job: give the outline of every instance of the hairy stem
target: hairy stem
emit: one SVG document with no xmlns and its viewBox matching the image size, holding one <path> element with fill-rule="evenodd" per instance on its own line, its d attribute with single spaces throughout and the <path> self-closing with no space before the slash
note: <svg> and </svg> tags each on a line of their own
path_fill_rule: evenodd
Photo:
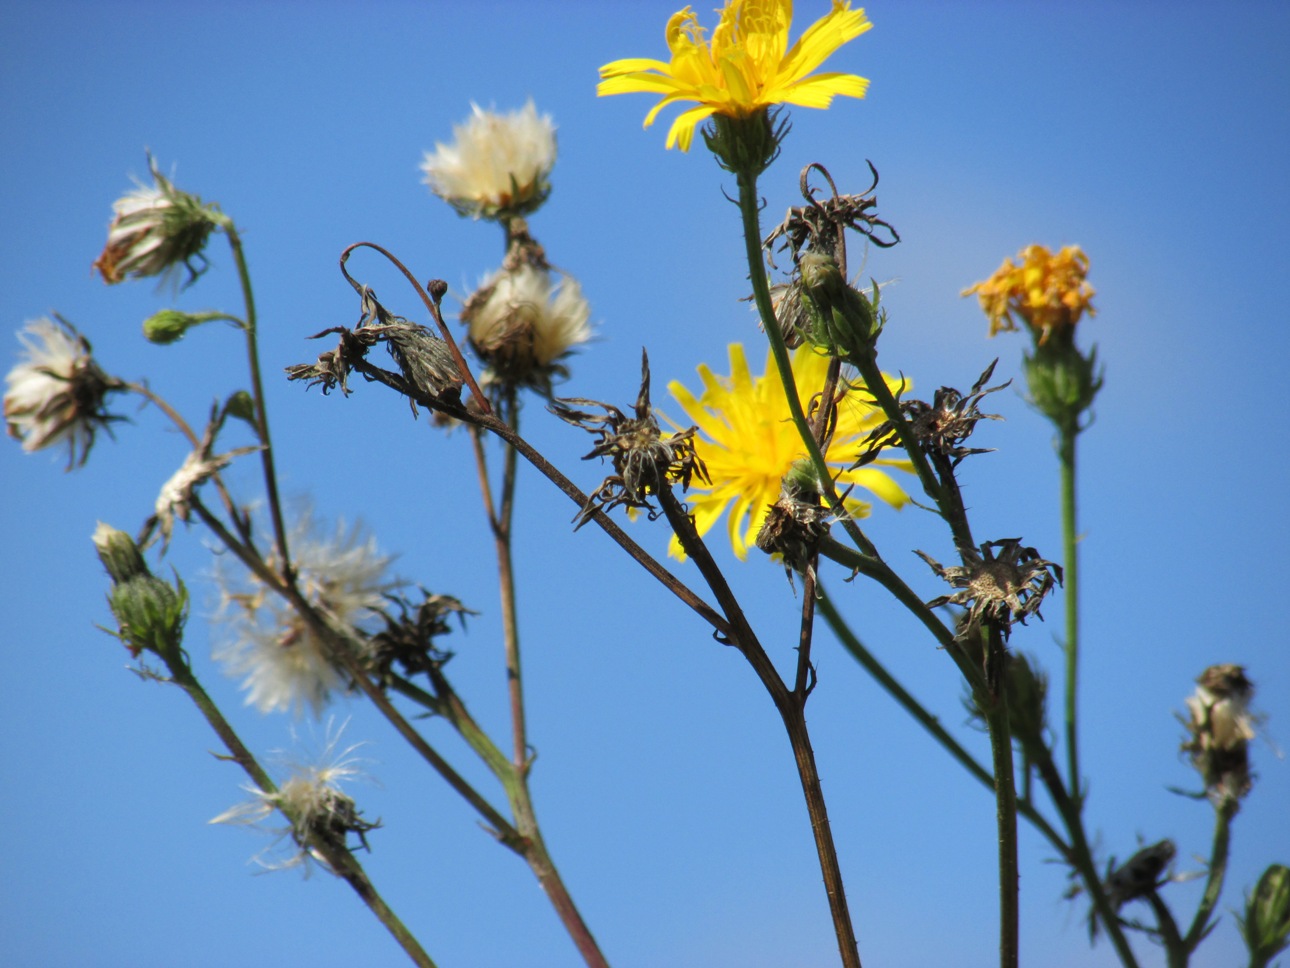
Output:
<svg viewBox="0 0 1290 968">
<path fill-rule="evenodd" d="M 1079 583 L 1076 474 L 1076 445 L 1078 428 L 1072 419 L 1059 427 L 1058 449 L 1061 481 L 1061 515 L 1063 535 L 1063 584 L 1065 615 L 1065 670 L 1064 719 L 1068 772 L 1067 781 L 1077 809 L 1082 809 L 1083 799 L 1078 750 L 1078 714 L 1077 703 L 1079 636 Z"/>
</svg>

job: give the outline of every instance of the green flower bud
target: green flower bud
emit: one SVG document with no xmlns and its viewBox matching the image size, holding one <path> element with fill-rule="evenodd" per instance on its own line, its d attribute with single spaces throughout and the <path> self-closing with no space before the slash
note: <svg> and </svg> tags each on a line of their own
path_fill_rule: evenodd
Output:
<svg viewBox="0 0 1290 968">
<path fill-rule="evenodd" d="M 1267 965 L 1276 955 L 1290 946 L 1290 868 L 1280 864 L 1272 864 L 1262 875 L 1254 891 L 1247 899 L 1245 917 L 1239 920 L 1241 933 L 1251 953 L 1251 966 Z"/>
<path fill-rule="evenodd" d="M 1047 676 L 1035 666 L 1027 656 L 1019 652 L 1008 653 L 1006 671 L 1009 718 L 1013 736 L 1032 759 L 1045 745 L 1046 718 Z"/>
<path fill-rule="evenodd" d="M 231 416 L 241 420 L 255 428 L 256 421 L 254 401 L 248 391 L 238 390 L 229 396 L 225 403 L 224 416 Z"/>
<path fill-rule="evenodd" d="M 845 361 L 873 354 L 873 339 L 877 335 L 872 307 L 867 299 L 847 283 L 834 259 L 822 253 L 809 251 L 800 256 L 799 264 L 803 301 L 811 320 L 805 335 L 812 344 Z"/>
<path fill-rule="evenodd" d="M 146 576 L 150 574 L 141 552 L 131 536 L 100 521 L 92 537 L 100 559 L 114 582 L 118 584 L 140 576 Z"/>
<path fill-rule="evenodd" d="M 788 130 L 787 122 L 780 123 L 778 112 L 763 109 L 742 118 L 719 113 L 712 115 L 711 125 L 701 130 L 706 144 L 716 157 L 721 167 L 738 175 L 759 176 L 771 165 L 780 152 L 780 145 Z"/>
<path fill-rule="evenodd" d="M 109 606 L 118 623 L 117 635 L 136 658 L 143 650 L 152 651 L 168 663 L 181 660 L 181 645 L 183 628 L 187 615 L 188 598 L 182 582 L 177 588 L 154 576 L 146 574 L 115 584 L 108 597 Z"/>
<path fill-rule="evenodd" d="M 1075 425 L 1082 413 L 1090 408 L 1103 383 L 1102 376 L 1097 367 L 1095 347 L 1086 358 L 1070 341 L 1050 341 L 1036 346 L 1034 354 L 1023 356 L 1031 403 L 1058 426 L 1068 424 Z"/>
<path fill-rule="evenodd" d="M 160 311 L 144 321 L 143 330 L 145 337 L 151 342 L 161 345 L 171 344 L 181 339 L 189 328 L 204 320 L 178 310 L 169 309 Z"/>
</svg>

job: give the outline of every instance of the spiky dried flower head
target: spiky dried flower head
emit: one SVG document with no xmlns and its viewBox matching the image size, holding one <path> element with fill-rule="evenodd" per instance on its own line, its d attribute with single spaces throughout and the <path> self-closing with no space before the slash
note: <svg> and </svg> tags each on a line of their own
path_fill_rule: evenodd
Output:
<svg viewBox="0 0 1290 968">
<path fill-rule="evenodd" d="M 979 405 L 986 395 L 1006 388 L 1012 381 L 989 388 L 985 387 L 995 369 L 996 359 L 980 376 L 966 395 L 954 388 L 942 387 L 937 390 L 931 403 L 914 399 L 900 401 L 900 408 L 914 434 L 939 467 L 952 471 L 966 456 L 991 452 L 992 448 L 977 448 L 965 446 L 965 442 L 973 433 L 979 420 L 1002 420 L 1002 416 L 981 412 Z M 886 421 L 874 430 L 866 440 L 866 448 L 856 465 L 861 466 L 872 461 L 887 447 L 899 445 L 899 434 L 892 421 Z"/>
<path fill-rule="evenodd" d="M 1054 253 L 1044 246 L 1036 244 L 1022 250 L 1015 261 L 1007 258 L 991 277 L 962 291 L 961 296 L 977 295 L 982 309 L 990 320 L 992 337 L 996 332 L 1017 330 L 1016 318 L 1021 319 L 1030 330 L 1037 344 L 1043 345 L 1054 337 L 1070 342 L 1076 325 L 1086 311 L 1090 316 L 1097 314 L 1090 301 L 1096 292 L 1086 280 L 1089 269 L 1089 259 L 1078 246 L 1067 246 Z"/>
<path fill-rule="evenodd" d="M 1195 693 L 1186 700 L 1188 717 L 1183 719 L 1188 735 L 1181 748 L 1190 755 L 1193 765 L 1201 775 L 1207 792 L 1217 801 L 1228 798 L 1240 799 L 1250 792 L 1253 782 L 1249 761 L 1249 742 L 1256 735 L 1255 720 L 1249 706 L 1255 686 L 1247 677 L 1242 666 L 1234 664 L 1219 664 L 1207 668 L 1198 678 Z"/>
<path fill-rule="evenodd" d="M 315 339 L 334 334 L 339 334 L 338 346 L 318 356 L 314 363 L 285 367 L 288 379 L 305 381 L 307 388 L 321 384 L 324 395 L 339 386 L 343 394 L 349 395 L 348 376 L 357 367 L 370 379 L 380 379 L 405 394 L 415 415 L 418 400 L 428 403 L 441 400 L 457 403 L 464 380 L 448 345 L 426 328 L 391 313 L 382 306 L 371 288 L 349 279 L 360 297 L 360 318 L 355 328 L 331 327 L 308 338 Z M 366 361 L 370 348 L 383 342 L 400 371 L 398 375 L 379 369 Z"/>
<path fill-rule="evenodd" d="M 1162 875 L 1176 854 L 1176 845 L 1167 839 L 1141 849 L 1122 865 L 1115 867 L 1114 862 L 1105 882 L 1107 898 L 1116 911 L 1127 902 L 1153 894 L 1164 882 Z"/>
<path fill-rule="evenodd" d="M 821 503 L 821 495 L 809 461 L 799 461 L 784 478 L 779 499 L 769 509 L 755 540 L 756 546 L 765 553 L 780 556 L 792 582 L 793 572 L 814 577 L 812 562 L 821 542 L 828 535 L 833 516 Z"/>
<path fill-rule="evenodd" d="M 1022 546 L 1020 539 L 1010 538 L 982 543 L 979 551 L 970 548 L 963 552 L 964 563 L 959 566 L 943 567 L 924 552 L 916 551 L 936 574 L 958 590 L 952 594 L 940 596 L 926 603 L 930 609 L 949 604 L 962 606 L 967 610 L 965 628 L 975 628 L 987 623 L 997 625 L 1006 638 L 1015 622 L 1024 622 L 1031 613 L 1043 619 L 1039 609 L 1044 597 L 1063 579 L 1061 566 L 1042 558 L 1034 548 Z"/>
<path fill-rule="evenodd" d="M 650 374 L 647 354 L 642 350 L 642 381 L 632 417 L 612 405 L 582 398 L 558 398 L 547 408 L 558 417 L 595 435 L 597 444 L 583 459 L 608 458 L 615 469 L 590 496 L 575 518 L 576 527 L 581 527 L 599 510 L 608 510 L 620 506 L 645 510 L 653 520 L 658 513 L 648 498 L 677 483 L 687 490 L 693 479 L 708 481 L 706 469 L 695 451 L 693 427 L 669 435 L 662 431 L 650 401 Z M 578 407 L 599 407 L 605 413 L 593 414 Z"/>
<path fill-rule="evenodd" d="M 901 240 L 895 228 L 876 214 L 877 199 L 874 193 L 879 181 L 878 173 L 871 162 L 867 162 L 872 176 L 871 185 L 859 194 L 840 194 L 828 170 L 817 162 L 804 167 L 800 175 L 800 190 L 807 204 L 789 208 L 784 220 L 762 241 L 769 258 L 778 241 L 780 248 L 790 250 L 796 263 L 801 254 L 811 251 L 837 255 L 845 229 L 857 232 L 881 248 L 892 247 Z M 818 190 L 810 185 L 810 175 L 816 171 L 828 182 L 830 197 L 818 199 Z"/>
<path fill-rule="evenodd" d="M 345 688 L 349 678 L 333 651 L 340 646 L 253 574 L 244 575 L 225 569 L 216 573 L 223 601 L 220 613 L 228 631 L 213 653 L 229 675 L 241 678 L 247 704 L 256 706 L 261 712 L 290 711 L 299 717 L 306 708 L 318 716 L 333 692 Z M 379 553 L 375 539 L 359 527 L 338 522 L 332 535 L 326 535 L 307 512 L 296 522 L 289 542 L 299 590 L 314 611 L 335 627 L 355 629 L 360 640 L 364 629 L 377 619 L 390 594 L 396 592 L 401 583 L 388 575 L 392 558 Z M 268 565 L 278 572 L 281 564 L 271 558 Z"/>
<path fill-rule="evenodd" d="M 561 361 L 591 337 L 590 308 L 576 279 L 527 262 L 504 268 L 490 277 L 464 304 L 459 318 L 468 328 L 470 343 L 489 368 L 489 381 L 511 386 L 529 386 L 549 395 L 553 380 L 568 375 Z"/>
<path fill-rule="evenodd" d="M 381 613 L 386 628 L 370 636 L 367 642 L 366 664 L 379 681 L 387 683 L 394 677 L 396 665 L 401 669 L 401 675 L 409 678 L 419 673 L 434 675 L 454 654 L 438 646 L 437 640 L 451 631 L 450 619 L 455 615 L 464 629 L 465 616 L 475 614 L 452 595 L 432 594 L 421 588 L 421 600 L 414 605 L 405 595 L 387 596 L 389 604 Z"/>
<path fill-rule="evenodd" d="M 153 178 L 153 185 L 138 184 L 135 190 L 119 198 L 113 205 L 114 213 L 105 247 L 92 266 L 109 285 L 119 283 L 128 278 L 162 277 L 163 281 L 182 267 L 188 275 L 185 285 L 191 284 L 207 268 L 203 250 L 212 231 L 228 224 L 227 218 L 214 206 L 204 205 L 199 197 L 177 189 L 158 169 L 150 154 L 147 161 Z M 200 265 L 194 266 L 194 260 L 200 260 Z"/>
<path fill-rule="evenodd" d="M 66 444 L 68 449 L 67 470 L 85 464 L 99 429 L 110 431 L 111 423 L 125 418 L 110 414 L 105 406 L 109 394 L 126 389 L 125 383 L 104 373 L 93 358 L 90 343 L 71 324 L 57 316 L 53 319 L 42 317 L 28 322 L 19 336 L 26 357 L 7 373 L 3 409 L 8 435 L 20 441 L 24 451 L 33 452 Z"/>
<path fill-rule="evenodd" d="M 435 151 L 426 153 L 421 167 L 430 188 L 463 216 L 499 220 L 526 215 L 538 209 L 551 192 L 549 178 L 556 159 L 555 125 L 549 115 L 539 115 L 532 99 L 523 108 L 506 114 L 484 110 L 472 103 L 472 117 L 453 128 L 455 141 L 448 145 L 437 143 Z"/>
</svg>

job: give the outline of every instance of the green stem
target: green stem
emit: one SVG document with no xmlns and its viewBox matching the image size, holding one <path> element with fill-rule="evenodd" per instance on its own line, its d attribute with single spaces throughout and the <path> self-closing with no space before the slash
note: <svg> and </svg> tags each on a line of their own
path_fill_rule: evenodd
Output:
<svg viewBox="0 0 1290 968">
<path fill-rule="evenodd" d="M 844 528 L 860 550 L 873 557 L 878 558 L 877 550 L 845 511 L 835 486 L 830 468 L 802 408 L 790 357 L 770 299 L 769 286 L 762 254 L 756 174 L 737 172 L 738 200 L 743 226 L 743 232 L 753 294 L 787 400 L 792 420 L 803 442 L 805 451 L 811 462 L 827 504 L 839 516 Z"/>
<path fill-rule="evenodd" d="M 1229 857 L 1231 822 L 1239 809 L 1239 801 L 1234 797 L 1226 796 L 1215 805 L 1215 826 L 1208 867 L 1208 876 L 1200 904 L 1193 920 L 1182 942 L 1188 953 L 1194 952 L 1208 933 L 1209 920 L 1222 892 Z"/>
<path fill-rule="evenodd" d="M 838 612 L 828 594 L 821 591 L 817 607 L 843 646 L 893 699 L 910 715 L 961 765 L 986 788 L 994 790 L 994 778 L 992 772 L 980 764 L 940 723 L 879 661 L 862 643 Z M 1017 811 L 1033 825 L 1064 858 L 1070 856 L 1070 847 L 1027 798 L 1017 802 Z"/>
<path fill-rule="evenodd" d="M 608 968 L 608 963 L 573 900 L 542 838 L 528 783 L 532 763 L 527 736 L 512 544 L 514 500 L 517 477 L 517 449 L 505 443 L 499 506 L 494 503 L 480 432 L 472 425 L 471 430 L 483 502 L 494 539 L 498 568 L 505 666 L 512 731 L 513 756 L 510 769 L 497 775 L 502 780 L 523 845 L 523 854 L 586 964 L 592 968 Z M 499 404 L 500 418 L 518 435 L 518 401 L 513 387 L 505 389 Z"/>
<path fill-rule="evenodd" d="M 992 752 L 997 813 L 1000 910 L 1000 968 L 1017 968 L 1019 961 L 1019 880 L 1016 801 L 1013 756 L 1010 728 L 1005 674 L 1006 652 L 1001 629 L 992 623 L 988 628 L 987 681 L 990 692 L 982 706 L 988 726 Z"/>
<path fill-rule="evenodd" d="M 360 864 L 350 851 L 342 845 L 330 843 L 320 838 L 310 843 L 312 848 L 320 851 L 328 866 L 354 890 L 415 964 L 424 968 L 435 968 L 435 963 L 376 890 Z M 185 663 L 162 657 L 167 663 L 173 682 L 182 688 L 193 701 L 225 746 L 233 760 L 240 765 L 263 794 L 274 794 L 277 787 L 243 743 Z M 288 813 L 287 818 L 294 824 L 297 819 Z"/>
<path fill-rule="evenodd" d="M 1077 809 L 1082 809 L 1083 796 L 1078 751 L 1078 714 L 1077 703 L 1079 636 L 1079 580 L 1076 487 L 1076 442 L 1078 429 L 1073 421 L 1059 427 L 1059 456 L 1061 483 L 1061 514 L 1063 534 L 1063 582 L 1065 613 L 1065 731 L 1068 766 L 1068 781 Z"/>
<path fill-rule="evenodd" d="M 290 562 L 286 533 L 277 481 L 267 413 L 267 404 L 263 386 L 258 353 L 258 325 L 253 291 L 249 271 L 240 237 L 233 223 L 229 220 L 224 227 L 237 267 L 246 313 L 244 328 L 247 343 L 248 367 L 255 407 L 256 433 L 262 446 L 261 457 L 266 493 L 282 574 L 290 581 L 294 581 L 294 570 Z"/>
</svg>

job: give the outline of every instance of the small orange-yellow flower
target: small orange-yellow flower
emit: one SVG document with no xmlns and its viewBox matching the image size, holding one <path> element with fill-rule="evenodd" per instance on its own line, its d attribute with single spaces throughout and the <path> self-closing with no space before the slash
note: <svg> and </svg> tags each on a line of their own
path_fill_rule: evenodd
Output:
<svg viewBox="0 0 1290 968">
<path fill-rule="evenodd" d="M 688 151 L 697 125 L 715 113 L 742 119 L 779 103 L 826 109 L 835 95 L 863 98 L 870 81 L 856 75 L 836 73 L 810 74 L 844 44 L 872 28 L 862 9 L 851 10 L 849 0 L 833 0 L 832 10 L 814 24 L 789 49 L 788 38 L 792 14 L 792 0 L 727 0 L 709 44 L 690 6 L 671 16 L 666 33 L 671 56 L 670 63 L 642 57 L 614 61 L 600 68 L 599 96 L 627 93 L 647 93 L 663 95 L 646 117 L 645 126 L 650 126 L 663 108 L 678 101 L 699 102 L 674 120 L 665 145 Z"/>
<path fill-rule="evenodd" d="M 1045 343 L 1053 333 L 1072 329 L 1086 310 L 1091 317 L 1097 312 L 1090 303 L 1096 291 L 1086 281 L 1090 261 L 1078 246 L 1068 246 L 1053 254 L 1043 245 L 1030 245 L 1019 254 L 1019 264 L 1008 258 L 989 279 L 963 290 L 962 295 L 977 294 L 982 308 L 991 322 L 991 336 L 1002 330 L 1017 330 L 1014 314 L 1027 324 L 1040 344 Z"/>
</svg>

